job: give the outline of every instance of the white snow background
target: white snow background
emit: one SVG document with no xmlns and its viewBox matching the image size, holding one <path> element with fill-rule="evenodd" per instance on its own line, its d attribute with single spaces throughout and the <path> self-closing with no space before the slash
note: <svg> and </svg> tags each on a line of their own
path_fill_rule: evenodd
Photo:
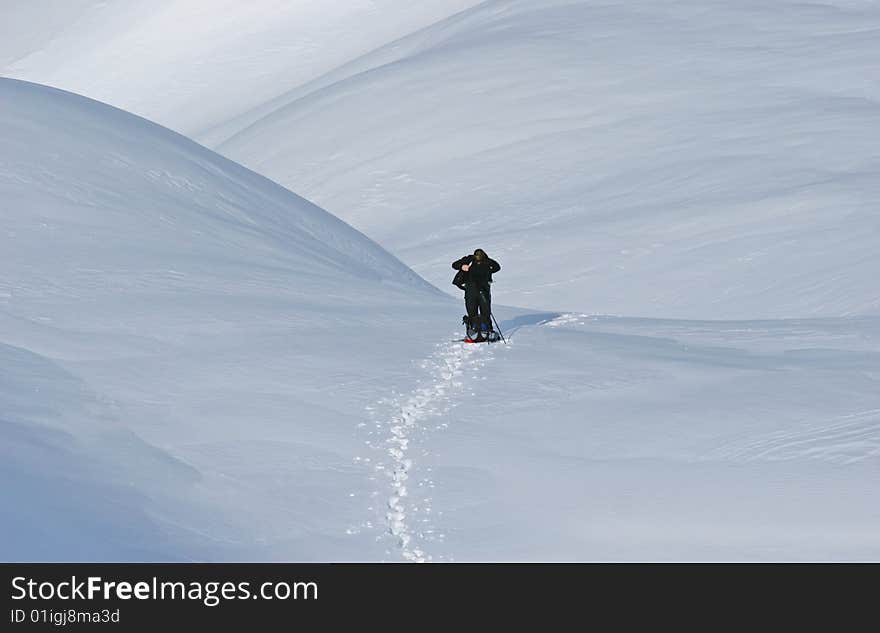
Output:
<svg viewBox="0 0 880 633">
<path fill-rule="evenodd" d="M 880 7 L 870 1 L 770 2 L 385 1 L 206 3 L 189 0 L 7 0 L 0 9 L 0 274 L 0 559 L 28 560 L 880 560 L 880 297 L 876 282 L 880 268 Z M 448 263 L 479 246 L 503 264 L 492 293 L 508 344 L 466 345 L 459 342 L 462 307 Z"/>
</svg>

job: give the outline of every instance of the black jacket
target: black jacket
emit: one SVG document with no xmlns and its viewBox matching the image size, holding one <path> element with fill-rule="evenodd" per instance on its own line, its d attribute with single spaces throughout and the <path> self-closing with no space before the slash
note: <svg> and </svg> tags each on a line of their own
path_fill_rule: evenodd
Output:
<svg viewBox="0 0 880 633">
<path fill-rule="evenodd" d="M 463 290 L 469 282 L 470 283 L 482 288 L 488 288 L 492 280 L 492 274 L 501 270 L 500 263 L 487 257 L 482 263 L 477 264 L 472 254 L 468 255 L 452 263 L 452 267 L 458 271 L 452 283 Z M 466 264 L 470 264 L 469 271 L 462 271 L 461 267 Z"/>
</svg>

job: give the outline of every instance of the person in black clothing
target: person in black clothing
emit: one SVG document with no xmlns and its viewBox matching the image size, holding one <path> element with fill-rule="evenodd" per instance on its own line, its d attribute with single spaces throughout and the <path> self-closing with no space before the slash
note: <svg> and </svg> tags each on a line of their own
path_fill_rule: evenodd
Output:
<svg viewBox="0 0 880 633">
<path fill-rule="evenodd" d="M 456 276 L 456 280 L 463 281 L 465 294 L 465 302 L 470 328 L 477 332 L 476 341 L 485 341 L 482 331 L 492 332 L 490 283 L 492 283 L 492 274 L 498 272 L 501 268 L 499 263 L 489 258 L 483 249 L 477 248 L 472 255 L 467 255 L 452 263 L 452 267 L 460 272 Z"/>
</svg>

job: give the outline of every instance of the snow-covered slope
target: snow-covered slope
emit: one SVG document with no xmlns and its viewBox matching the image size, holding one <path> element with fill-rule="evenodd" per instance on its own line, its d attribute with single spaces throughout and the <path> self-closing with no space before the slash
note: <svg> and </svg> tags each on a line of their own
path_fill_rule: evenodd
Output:
<svg viewBox="0 0 880 633">
<path fill-rule="evenodd" d="M 340 520 L 331 510 L 347 499 L 342 493 L 326 502 L 330 510 L 282 502 L 260 503 L 257 480 L 265 474 L 286 487 L 284 494 L 308 497 L 310 487 L 346 479 L 352 430 L 350 398 L 358 399 L 357 384 L 372 379 L 346 364 L 351 354 L 376 355 L 380 333 L 407 315 L 409 329 L 417 328 L 420 314 L 448 305 L 444 296 L 363 235 L 298 196 L 172 132 L 114 108 L 58 90 L 0 78 L 0 343 L 3 474 L 2 559 L 138 559 L 234 556 L 269 557 L 258 542 L 276 542 L 278 529 L 292 543 L 305 527 L 293 520 L 270 521 L 265 510 L 280 508 L 316 522 Z M 314 543 L 274 547 L 270 556 L 300 558 L 321 555 L 320 536 Z M 259 530 L 249 525 L 240 544 L 236 524 L 255 520 L 272 525 Z M 400 353 L 412 353 L 431 343 L 412 340 Z M 284 454 L 284 467 L 265 462 L 272 453 Z M 312 479 L 317 471 L 331 475 L 316 485 Z M 400 360 L 375 358 L 377 368 Z"/>
<path fill-rule="evenodd" d="M 715 318 L 779 317 L 878 313 L 880 303 L 874 281 L 880 260 L 875 244 L 880 226 L 880 115 L 878 86 L 880 10 L 875 3 L 831 0 L 825 3 L 678 0 L 646 3 L 555 0 L 490 0 L 340 68 L 257 111 L 259 119 L 218 146 L 219 151 L 292 188 L 364 231 L 440 287 L 447 287 L 448 261 L 479 245 L 503 262 L 506 300 L 522 306 L 573 308 L 597 313 Z"/>
<path fill-rule="evenodd" d="M 199 476 L 193 468 L 148 444 L 120 423 L 118 407 L 56 361 L 15 346 L 0 343 L 0 475 L 4 484 L 0 490 L 0 560 L 134 560 L 183 559 L 204 554 L 207 544 L 154 518 L 157 513 L 165 514 L 177 504 L 173 491 L 193 485 Z M 2 313 L 3 340 L 21 338 L 22 330 L 32 326 L 25 320 L 11 319 L 5 309 Z"/>
<path fill-rule="evenodd" d="M 472 5 L 478 0 L 333 0 L 261 0 L 246 2 L 237 0 L 3 0 L 0 24 L 0 75 L 48 84 L 106 102 L 192 136 L 233 119 L 238 115 L 375 48 Z"/>
<path fill-rule="evenodd" d="M 59 91 L 13 80 L 2 80 L 2 86 L 3 194 L 6 236 L 3 248 L 13 286 L 7 291 L 25 296 L 37 287 L 42 293 L 48 283 L 62 294 L 92 295 L 112 284 L 113 271 L 100 271 L 102 259 L 125 268 L 127 284 L 138 278 L 144 286 L 185 287 L 193 276 L 235 283 L 235 272 L 262 275 L 265 282 L 277 275 L 301 274 L 298 284 L 287 291 L 305 293 L 319 286 L 333 292 L 341 280 L 359 278 L 427 289 L 427 285 L 387 252 L 331 215 L 277 185 L 172 132 L 124 112 Z M 30 256 L 40 247 L 54 254 L 36 272 Z"/>
<path fill-rule="evenodd" d="M 48 83 L 103 100 L 176 128 L 316 202 L 369 235 L 439 287 L 448 289 L 448 261 L 479 245 L 504 262 L 510 303 L 605 313 L 693 318 L 746 318 L 874 314 L 880 306 L 871 285 L 877 260 L 878 114 L 880 51 L 874 42 L 880 19 L 876 3 L 838 0 L 813 5 L 795 2 L 669 0 L 649 3 L 542 0 L 325 2 L 159 2 L 15 0 L 4 4 L 0 33 L 0 74 Z"/>
<path fill-rule="evenodd" d="M 372 410 L 376 419 L 415 420 L 416 429 L 407 430 L 408 452 L 403 458 L 391 453 L 392 440 L 373 453 L 382 466 L 399 468 L 411 456 L 406 497 L 399 501 L 390 482 L 379 490 L 402 509 L 398 530 L 410 537 L 402 553 L 425 558 L 464 561 L 524 560 L 819 561 L 880 559 L 880 493 L 876 485 L 880 463 L 880 320 L 876 318 L 717 322 L 599 317 L 574 313 L 517 314 L 505 310 L 501 320 L 511 344 L 474 349 L 449 347 L 436 354 L 419 389 L 390 397 Z M 376 434 L 393 440 L 395 436 L 383 425 Z"/>
<path fill-rule="evenodd" d="M 0 79 L 0 478 L 0 559 L 415 560 L 879 560 L 877 469 L 880 452 L 880 326 L 876 316 L 833 316 L 876 311 L 876 99 L 873 3 L 693 3 L 677 0 L 657 3 L 489 2 L 340 69 L 313 84 L 229 119 L 209 135 L 313 194 L 379 235 L 446 289 L 451 258 L 480 245 L 503 262 L 494 291 L 496 314 L 511 344 L 467 346 L 453 340 L 462 309 L 365 236 L 280 186 L 164 128 L 79 96 L 16 81 Z M 599 310 L 694 316 L 820 314 L 826 318 L 718 321 L 602 317 Z M 44 51 L 65 40 L 52 29 L 0 43 L 2 55 L 24 43 Z M 146 35 L 117 49 L 147 61 L 162 38 Z M 61 16 L 97 3 L 56 3 Z M 521 300 L 541 311 L 505 308 Z M 32 4 L 14 1 L 3 6 L 21 12 Z M 141 10 L 170 4 L 126 3 Z M 183 82 L 188 100 L 199 88 Z"/>
</svg>

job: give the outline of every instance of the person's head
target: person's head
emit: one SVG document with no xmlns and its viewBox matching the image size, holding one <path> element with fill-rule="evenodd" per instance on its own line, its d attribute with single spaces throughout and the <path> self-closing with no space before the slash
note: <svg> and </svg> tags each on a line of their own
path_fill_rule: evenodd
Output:
<svg viewBox="0 0 880 633">
<path fill-rule="evenodd" d="M 487 255 L 483 249 L 478 248 L 474 252 L 473 256 L 476 262 L 481 262 L 486 259 L 487 259 Z"/>
</svg>

